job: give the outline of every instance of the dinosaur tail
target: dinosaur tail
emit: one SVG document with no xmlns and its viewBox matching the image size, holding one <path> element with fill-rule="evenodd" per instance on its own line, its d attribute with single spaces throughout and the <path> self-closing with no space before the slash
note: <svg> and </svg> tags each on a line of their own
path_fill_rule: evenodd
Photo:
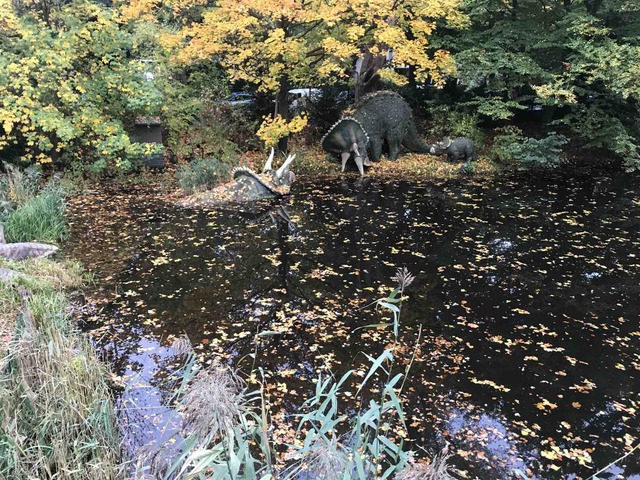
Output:
<svg viewBox="0 0 640 480">
<path fill-rule="evenodd" d="M 405 136 L 402 141 L 402 145 L 410 151 L 417 153 L 429 153 L 431 146 L 427 144 L 419 137 L 415 124 L 413 120 L 411 120 Z"/>
</svg>

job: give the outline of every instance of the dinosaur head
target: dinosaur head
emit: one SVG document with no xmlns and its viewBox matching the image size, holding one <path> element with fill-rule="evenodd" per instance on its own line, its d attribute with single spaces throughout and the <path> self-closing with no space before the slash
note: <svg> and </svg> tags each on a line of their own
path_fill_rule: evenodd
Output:
<svg viewBox="0 0 640 480">
<path fill-rule="evenodd" d="M 369 138 L 361 123 L 352 117 L 345 117 L 334 124 L 322 139 L 321 143 L 324 150 L 330 153 L 340 154 L 342 163 L 342 171 L 344 172 L 347 161 L 351 158 L 353 158 L 361 175 L 364 176 L 364 165 L 368 164 L 367 149 Z"/>
<path fill-rule="evenodd" d="M 435 143 L 437 144 L 431 145 L 429 153 L 437 155 L 441 155 L 444 154 L 451 145 L 452 142 L 450 138 L 446 137 L 440 142 Z"/>
<path fill-rule="evenodd" d="M 263 168 L 263 172 L 259 174 L 247 167 L 237 167 L 233 170 L 232 175 L 236 183 L 234 187 L 229 187 L 234 193 L 239 200 L 252 200 L 270 198 L 285 195 L 289 192 L 291 184 L 295 181 L 295 175 L 288 169 L 295 158 L 295 155 L 290 155 L 278 169 L 273 169 L 274 151 L 272 148 L 271 153 Z"/>
<path fill-rule="evenodd" d="M 283 193 L 288 193 L 289 188 L 292 183 L 294 183 L 296 178 L 294 173 L 290 171 L 290 166 L 295 158 L 295 155 L 289 155 L 281 166 L 276 170 L 273 169 L 274 148 L 272 148 L 268 159 L 263 168 L 263 176 L 271 176 L 271 182 L 278 188 L 286 188 L 287 191 Z"/>
<path fill-rule="evenodd" d="M 452 141 L 451 140 L 449 137 L 445 137 L 442 141 L 437 144 L 441 149 L 445 149 L 451 146 Z"/>
</svg>

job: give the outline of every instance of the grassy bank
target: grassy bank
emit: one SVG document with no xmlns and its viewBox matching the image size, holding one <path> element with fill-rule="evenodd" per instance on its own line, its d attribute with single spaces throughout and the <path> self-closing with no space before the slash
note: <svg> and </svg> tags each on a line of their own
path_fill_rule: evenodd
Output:
<svg viewBox="0 0 640 480">
<path fill-rule="evenodd" d="M 33 479 L 115 479 L 121 475 L 119 439 L 110 392 L 106 383 L 107 372 L 95 355 L 92 347 L 72 322 L 69 292 L 80 288 L 84 280 L 81 266 L 77 263 L 43 259 L 30 259 L 19 262 L 0 259 L 0 391 L 0 479 L 22 480 Z M 55 183 L 49 183 L 41 189 L 39 178 L 15 171 L 0 178 L 7 240 L 58 242 L 66 232 L 63 218 L 64 208 L 64 191 Z"/>
<path fill-rule="evenodd" d="M 95 356 L 92 347 L 71 323 L 71 311 L 65 290 L 78 288 L 82 282 L 81 268 L 76 263 L 62 263 L 40 258 L 19 263 L 1 261 L 0 266 L 20 272 L 23 275 L 8 284 L 0 284 L 1 323 L 4 338 L 0 353 L 0 478 L 15 479 L 115 479 L 119 470 L 119 439 L 115 424 L 111 396 L 105 381 L 107 373 Z"/>
<path fill-rule="evenodd" d="M 450 163 L 444 157 L 404 152 L 395 163 L 384 158 L 366 169 L 365 176 L 371 178 L 403 179 L 417 181 L 443 181 L 466 175 L 483 176 L 494 176 L 500 169 L 497 165 L 486 158 L 482 158 L 473 164 L 472 171 L 461 172 L 461 163 Z M 311 180 L 319 177 L 326 178 L 344 178 L 348 176 L 355 177 L 358 173 L 353 162 L 349 163 L 347 172 L 342 174 L 340 162 L 333 160 L 321 149 L 292 143 L 289 151 L 297 156 L 291 168 L 300 181 Z M 188 194 L 212 188 L 216 185 L 230 180 L 230 169 L 228 165 L 215 159 L 196 160 L 179 168 L 177 176 L 182 189 Z M 238 165 L 247 166 L 257 172 L 261 172 L 268 155 L 258 151 L 251 151 L 243 154 L 237 161 Z M 276 166 L 283 160 L 276 158 Z"/>
</svg>

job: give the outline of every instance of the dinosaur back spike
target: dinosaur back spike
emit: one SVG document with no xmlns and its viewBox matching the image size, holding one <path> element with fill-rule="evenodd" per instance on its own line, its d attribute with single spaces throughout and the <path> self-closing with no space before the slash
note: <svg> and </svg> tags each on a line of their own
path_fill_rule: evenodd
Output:
<svg viewBox="0 0 640 480">
<path fill-rule="evenodd" d="M 342 118 L 332 125 L 328 132 L 323 136 L 321 140 L 321 144 L 323 144 L 329 135 L 333 133 L 338 126 L 345 122 L 350 121 L 356 123 L 360 128 L 364 134 L 366 139 L 367 143 L 369 142 L 369 137 L 361 122 L 351 116 L 347 116 Z"/>
<path fill-rule="evenodd" d="M 232 171 L 232 176 L 234 180 L 238 180 L 241 177 L 249 177 L 262 185 L 267 189 L 276 195 L 281 195 L 274 187 L 267 182 L 259 175 L 250 168 L 244 166 L 235 167 Z"/>
<path fill-rule="evenodd" d="M 256 177 L 257 175 L 251 168 L 243 166 L 237 166 L 239 167 L 234 167 L 232 171 L 232 178 L 235 179 L 246 175 Z"/>
</svg>

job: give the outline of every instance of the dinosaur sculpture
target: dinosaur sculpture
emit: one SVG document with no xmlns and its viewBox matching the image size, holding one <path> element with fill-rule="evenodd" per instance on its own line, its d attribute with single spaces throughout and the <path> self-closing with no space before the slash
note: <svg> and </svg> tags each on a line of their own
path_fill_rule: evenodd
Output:
<svg viewBox="0 0 640 480">
<path fill-rule="evenodd" d="M 450 162 L 455 161 L 465 161 L 465 163 L 471 162 L 477 160 L 476 148 L 474 143 L 469 137 L 458 137 L 452 140 L 447 137 L 442 141 L 432 146 L 430 152 L 431 154 L 440 155 L 446 154 Z"/>
<path fill-rule="evenodd" d="M 39 258 L 51 255 L 57 251 L 59 248 L 53 245 L 32 242 L 10 243 L 6 243 L 4 235 L 4 226 L 0 223 L 0 257 L 6 258 L 10 260 L 23 260 L 29 258 Z"/>
<path fill-rule="evenodd" d="M 324 150 L 330 153 L 340 154 L 342 162 L 342 171 L 344 172 L 347 161 L 353 158 L 362 177 L 364 173 L 364 166 L 370 165 L 369 154 L 373 161 L 379 161 L 384 143 L 387 143 L 389 150 L 389 160 L 396 161 L 401 145 L 410 151 L 418 153 L 429 153 L 430 145 L 425 144 L 419 137 L 415 125 L 411 109 L 405 100 L 398 93 L 387 91 L 381 91 L 363 97 L 355 106 L 351 115 L 344 116 L 341 120 L 335 123 L 322 139 L 321 143 Z"/>
<path fill-rule="evenodd" d="M 295 180 L 295 175 L 288 169 L 295 158 L 295 154 L 288 156 L 282 165 L 277 170 L 273 170 L 274 150 L 272 149 L 271 153 L 263 168 L 263 172 L 259 174 L 247 167 L 235 167 L 232 172 L 232 181 L 205 192 L 195 194 L 180 202 L 182 206 L 207 205 L 218 205 L 228 203 L 237 203 L 276 198 L 288 194 L 291 185 Z"/>
</svg>

